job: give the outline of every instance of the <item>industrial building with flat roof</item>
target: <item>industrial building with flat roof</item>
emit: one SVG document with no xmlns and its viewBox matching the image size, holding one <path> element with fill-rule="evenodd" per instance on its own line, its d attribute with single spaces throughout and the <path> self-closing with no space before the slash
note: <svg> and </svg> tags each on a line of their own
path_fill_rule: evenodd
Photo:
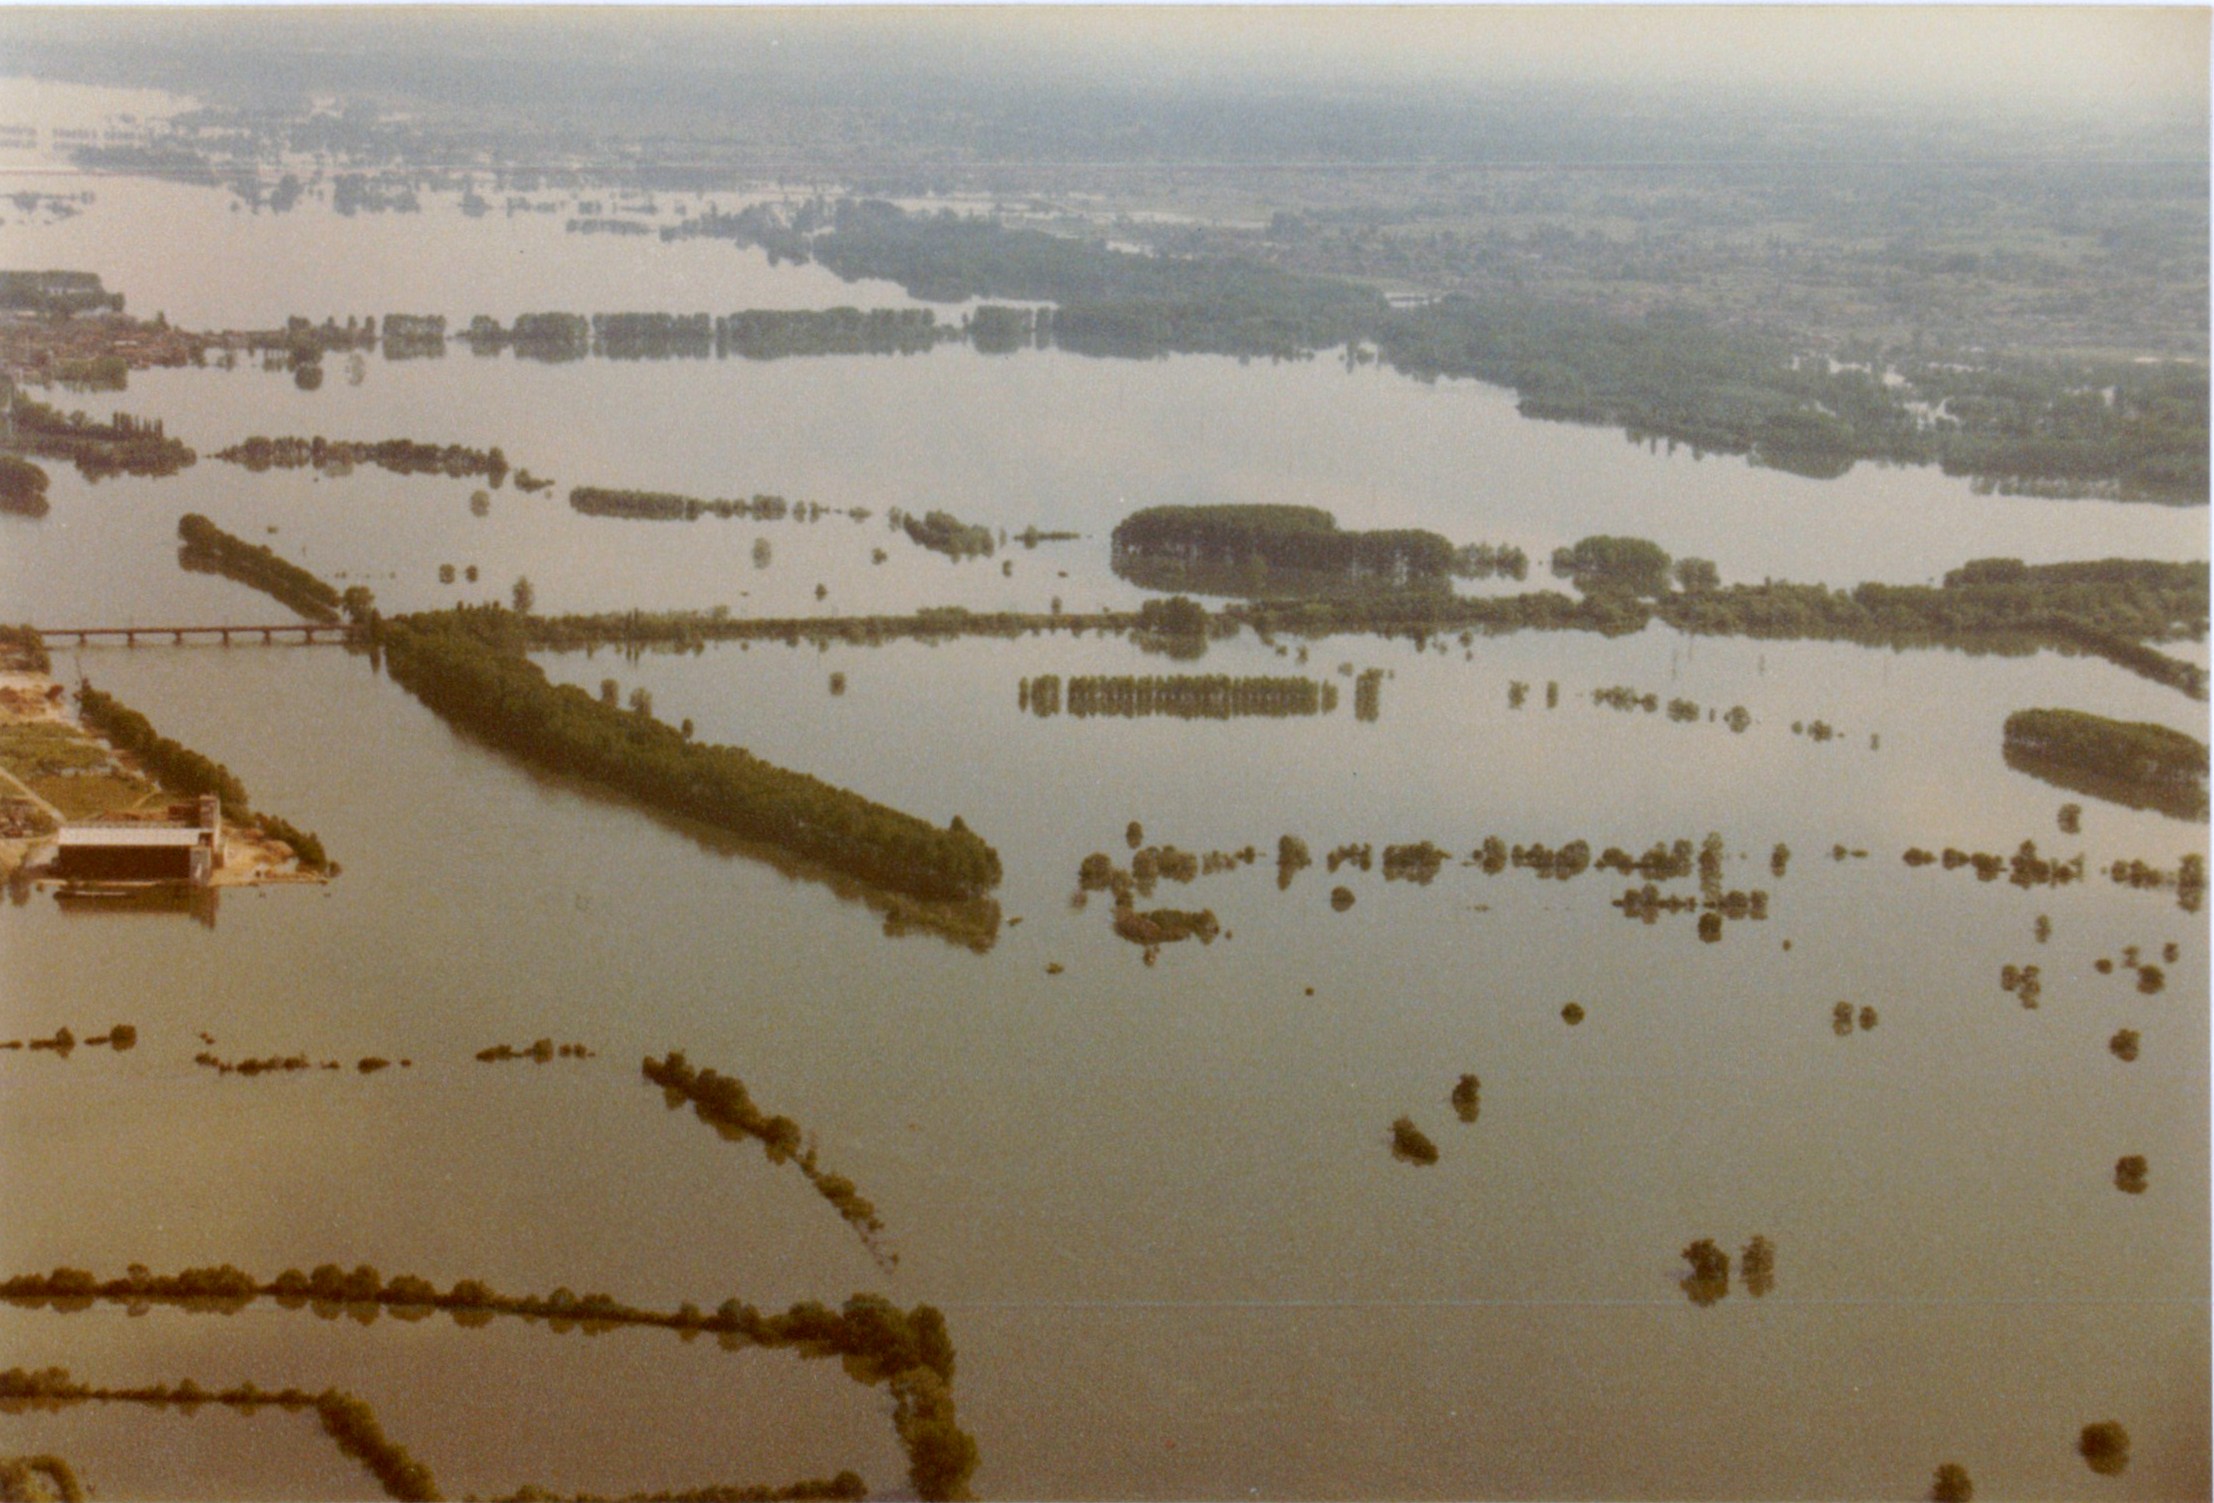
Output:
<svg viewBox="0 0 2214 1503">
<path fill-rule="evenodd" d="M 57 855 L 48 875 L 65 881 L 106 883 L 179 882 L 207 885 L 223 862 L 220 801 L 207 794 L 194 806 L 182 806 L 171 812 L 196 818 L 158 822 L 113 822 L 64 825 L 57 834 Z"/>
</svg>

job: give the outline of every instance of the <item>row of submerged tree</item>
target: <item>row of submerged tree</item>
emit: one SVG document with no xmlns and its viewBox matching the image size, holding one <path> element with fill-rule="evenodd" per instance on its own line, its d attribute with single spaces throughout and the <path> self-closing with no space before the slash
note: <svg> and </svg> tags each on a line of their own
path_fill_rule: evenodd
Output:
<svg viewBox="0 0 2214 1503">
<path fill-rule="evenodd" d="M 362 1466 L 383 1490 L 386 1497 L 401 1503 L 434 1503 L 442 1497 L 431 1471 L 384 1432 L 369 1404 L 336 1388 L 314 1392 L 291 1386 L 269 1391 L 249 1382 L 219 1389 L 206 1389 L 189 1378 L 178 1383 L 111 1387 L 81 1383 L 60 1367 L 35 1370 L 12 1368 L 0 1373 L 0 1404 L 51 1407 L 83 1403 L 130 1403 L 193 1412 L 203 1404 L 214 1404 L 251 1414 L 266 1406 L 292 1412 L 312 1410 L 341 1453 Z"/>
<path fill-rule="evenodd" d="M 875 1260 L 887 1270 L 897 1266 L 897 1255 L 882 1246 L 884 1225 L 873 1204 L 847 1178 L 820 1167 L 815 1146 L 792 1118 L 762 1112 L 753 1102 L 742 1081 L 709 1068 L 694 1069 L 680 1051 L 671 1051 L 665 1059 L 644 1058 L 641 1069 L 645 1078 L 664 1089 L 672 1106 L 688 1100 L 699 1118 L 724 1134 L 758 1140 L 772 1164 L 794 1163 L 820 1196 L 828 1201 L 854 1231 Z"/>
<path fill-rule="evenodd" d="M 501 446 L 477 449 L 457 444 L 438 444 L 399 438 L 376 441 L 333 440 L 322 435 L 275 437 L 257 435 L 216 452 L 215 458 L 255 472 L 309 468 L 321 470 L 370 465 L 400 476 L 483 477 L 495 489 L 504 483 L 510 468 Z"/>
<path fill-rule="evenodd" d="M 1251 626 L 1266 643 L 1278 635 L 1383 634 L 1426 643 L 1431 636 L 1533 630 L 1584 630 L 1615 636 L 1645 631 L 1655 620 L 1687 632 L 1772 639 L 1835 640 L 2025 654 L 2044 649 L 2110 654 L 2098 645 L 2203 635 L 2208 615 L 2206 566 L 2105 560 L 2100 563 L 1955 571 L 1943 587 L 1864 585 L 1851 591 L 1774 582 L 1671 593 L 1650 601 L 1622 590 L 1477 596 L 1401 591 L 1369 591 L 1340 597 L 1254 598 L 1212 611 L 1193 601 L 1147 601 L 1139 612 L 977 612 L 946 606 L 901 616 L 751 619 L 715 612 L 620 613 L 534 621 L 539 646 L 560 647 L 606 642 L 685 644 L 728 637 L 873 643 L 900 638 L 1140 631 L 1145 641 L 1195 644 Z M 1335 528 L 1305 528 L 1327 540 Z"/>
<path fill-rule="evenodd" d="M 798 357 L 919 354 L 945 343 L 969 343 L 989 354 L 1027 347 L 1037 335 L 1032 310 L 985 305 L 955 322 L 942 322 L 932 308 L 860 309 L 845 306 L 814 310 L 754 309 L 718 315 L 656 311 L 600 313 L 538 312 L 520 314 L 508 325 L 481 313 L 452 335 L 480 357 L 512 351 L 517 358 L 557 364 L 593 357 L 616 360 L 737 358 L 761 361 Z"/>
<path fill-rule="evenodd" d="M 179 563 L 188 570 L 218 574 L 263 592 L 311 620 L 335 623 L 340 617 L 342 597 L 336 589 L 308 571 L 282 558 L 268 546 L 251 543 L 223 530 L 202 514 L 188 513 L 179 519 Z"/>
<path fill-rule="evenodd" d="M 579 514 L 640 520 L 696 520 L 703 516 L 760 521 L 794 520 L 812 522 L 839 510 L 808 501 L 792 502 L 777 493 L 758 493 L 749 497 L 703 498 L 677 493 L 578 485 L 569 491 L 569 506 Z M 863 521 L 871 514 L 865 509 L 856 509 L 847 514 Z"/>
<path fill-rule="evenodd" d="M 268 1282 L 227 1264 L 161 1275 L 134 1264 L 123 1277 L 104 1279 L 72 1267 L 0 1280 L 0 1301 L 70 1312 L 102 1302 L 138 1307 L 164 1303 L 198 1311 L 236 1313 L 265 1298 L 291 1310 L 313 1306 L 321 1313 L 390 1310 L 397 1318 L 446 1312 L 461 1326 L 480 1326 L 500 1316 L 547 1322 L 554 1331 L 647 1327 L 715 1337 L 730 1347 L 752 1346 L 848 1359 L 847 1370 L 866 1384 L 886 1383 L 895 1400 L 894 1426 L 909 1460 L 909 1482 L 924 1500 L 963 1499 L 978 1459 L 975 1442 L 959 1425 L 951 1394 L 957 1357 L 942 1313 L 926 1303 L 905 1311 L 877 1294 L 855 1294 L 836 1310 L 810 1299 L 774 1314 L 732 1297 L 710 1312 L 688 1302 L 672 1312 L 636 1307 L 602 1293 L 576 1294 L 563 1287 L 543 1296 L 501 1294 L 479 1280 L 461 1279 L 446 1290 L 411 1274 L 385 1279 L 373 1266 L 320 1265 L 308 1272 L 290 1268 Z M 13 1373 L 0 1376 L 0 1400 L 41 1398 Z"/>
<path fill-rule="evenodd" d="M 115 1024 L 107 1033 L 89 1036 L 80 1041 L 68 1026 L 62 1025 L 50 1037 L 0 1041 L 0 1050 L 11 1051 L 22 1050 L 51 1052 L 65 1061 L 80 1044 L 86 1047 L 110 1047 L 117 1052 L 126 1052 L 135 1047 L 138 1036 L 137 1027 L 129 1024 Z"/>
<path fill-rule="evenodd" d="M 1043 719 L 1065 712 L 1074 717 L 1213 719 L 1306 717 L 1333 712 L 1339 699 L 1333 683 L 1300 676 L 1160 675 L 1075 675 L 1065 681 L 1056 673 L 1020 679 L 1017 706 Z"/>
</svg>

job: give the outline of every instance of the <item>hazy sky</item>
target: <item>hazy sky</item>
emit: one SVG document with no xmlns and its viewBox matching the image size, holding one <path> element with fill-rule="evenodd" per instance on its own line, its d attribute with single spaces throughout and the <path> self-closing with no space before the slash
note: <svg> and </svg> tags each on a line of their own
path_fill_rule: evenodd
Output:
<svg viewBox="0 0 2214 1503">
<path fill-rule="evenodd" d="M 1113 70 L 1169 77 L 1252 75 L 1435 83 L 1478 78 L 1620 78 L 1673 87 L 1748 77 L 1792 89 L 2055 94 L 2077 102 L 2202 99 L 2207 96 L 2209 13 L 2205 8 L 2096 6 L 1660 6 L 1019 6 L 949 10 L 816 9 L 791 18 L 797 30 L 850 29 L 890 37 L 957 34 L 1048 68 L 1086 60 Z"/>
<path fill-rule="evenodd" d="M 1630 93 L 1691 90 L 1723 102 L 1774 96 L 1944 100 L 1979 106 L 1999 97 L 2031 109 L 2203 122 L 2208 108 L 2209 10 L 2203 7 L 2057 6 L 1366 5 L 731 7 L 264 8 L 42 11 L 0 0 L 0 37 L 95 40 L 139 52 L 194 38 L 273 57 L 288 47 L 329 58 L 371 53 L 404 70 L 407 56 L 509 62 L 525 57 L 621 71 L 648 67 L 845 88 L 861 75 L 934 79 L 956 88 L 985 83 L 1387 87 L 1438 95 L 1501 82 L 1596 84 Z"/>
</svg>

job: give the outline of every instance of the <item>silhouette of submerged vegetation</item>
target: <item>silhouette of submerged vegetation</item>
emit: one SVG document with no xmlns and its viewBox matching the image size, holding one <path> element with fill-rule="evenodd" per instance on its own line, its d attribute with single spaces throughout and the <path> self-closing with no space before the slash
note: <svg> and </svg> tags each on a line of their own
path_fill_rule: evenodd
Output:
<svg viewBox="0 0 2214 1503">
<path fill-rule="evenodd" d="M 701 1120 L 725 1133 L 758 1140 L 772 1163 L 794 1162 L 815 1189 L 854 1230 L 873 1258 L 887 1270 L 897 1265 L 897 1256 L 880 1245 L 884 1226 L 874 1207 L 848 1179 L 820 1167 L 814 1145 L 790 1117 L 764 1114 L 753 1102 L 742 1081 L 709 1068 L 694 1070 L 681 1052 L 671 1051 L 665 1059 L 644 1058 L 641 1073 L 667 1093 L 672 1106 L 689 1099 Z"/>
<path fill-rule="evenodd" d="M 476 1280 L 460 1280 L 443 1294 L 427 1280 L 406 1274 L 387 1281 L 371 1266 L 345 1270 L 326 1263 L 305 1274 L 294 1268 L 265 1283 L 228 1264 L 158 1276 L 135 1264 L 123 1278 L 104 1280 L 72 1267 L 0 1280 L 0 1301 L 75 1312 L 99 1301 L 137 1307 L 160 1303 L 211 1313 L 235 1313 L 262 1299 L 332 1315 L 348 1310 L 448 1313 L 462 1325 L 479 1325 L 499 1315 L 547 1322 L 554 1331 L 649 1327 L 711 1335 L 731 1346 L 753 1346 L 844 1358 L 857 1382 L 887 1384 L 895 1400 L 894 1425 L 909 1460 L 909 1480 L 924 1501 L 963 1499 L 978 1459 L 974 1439 L 959 1427 L 951 1391 L 957 1357 L 942 1314 L 927 1303 L 904 1311 L 876 1294 L 855 1294 L 838 1311 L 808 1300 L 771 1315 L 733 1297 L 709 1313 L 687 1304 L 672 1313 L 634 1307 L 604 1294 L 577 1295 L 564 1288 L 542 1297 L 502 1295 Z M 0 1402 L 68 1402 L 105 1398 L 151 1403 L 316 1406 L 318 1396 L 243 1388 L 224 1396 L 187 1384 L 174 1389 L 75 1392 L 65 1373 L 15 1370 L 0 1374 Z M 343 1429 L 365 1445 L 374 1434 L 351 1409 L 326 1425 L 337 1438 Z M 389 1492 L 393 1498 L 436 1498 L 427 1472 L 421 1472 L 418 1492 Z"/>
</svg>

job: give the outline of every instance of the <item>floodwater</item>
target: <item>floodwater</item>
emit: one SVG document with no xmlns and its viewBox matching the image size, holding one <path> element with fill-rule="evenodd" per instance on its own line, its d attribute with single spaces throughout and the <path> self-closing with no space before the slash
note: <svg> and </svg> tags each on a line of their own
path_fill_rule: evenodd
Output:
<svg viewBox="0 0 2214 1503">
<path fill-rule="evenodd" d="M 138 1026 L 135 1052 L 0 1053 L 0 1269 L 343 1265 L 668 1306 L 885 1294 L 947 1311 L 984 1497 L 1913 1497 L 1951 1460 L 1989 1497 L 2191 1497 L 2208 1493 L 2208 973 L 2204 918 L 2095 876 L 2102 864 L 2206 851 L 2206 827 L 2081 799 L 2006 768 L 1998 728 L 2012 708 L 2058 704 L 2205 733 L 2202 707 L 2093 659 L 1702 640 L 1643 636 L 1218 643 L 1187 665 L 1099 636 L 542 657 L 556 679 L 650 691 L 656 714 L 940 822 L 958 813 L 1002 851 L 1008 925 L 988 955 L 882 929 L 867 906 L 594 790 L 537 774 L 449 729 L 360 657 L 334 648 L 61 649 L 57 676 L 85 675 L 239 773 L 259 803 L 319 832 L 345 871 L 330 887 L 225 894 L 215 918 L 81 915 L 40 894 L 0 911 L 0 1037 Z M 96 403 L 162 417 L 204 457 L 177 478 L 89 484 L 57 470 L 50 517 L 0 527 L 0 619 L 281 619 L 267 599 L 173 563 L 175 516 L 196 509 L 400 610 L 499 594 L 527 572 L 544 610 L 728 605 L 737 613 L 1126 601 L 1104 541 L 1122 510 L 1153 500 L 1283 500 L 1545 552 L 1588 531 L 1637 532 L 1744 577 L 1922 580 L 1972 555 L 2205 557 L 2203 513 L 1981 497 L 1935 473 L 1868 470 L 1826 484 L 1517 418 L 1501 392 L 1332 365 L 974 356 L 545 367 L 456 353 L 304 392 L 261 370 L 157 372 Z M 829 1363 L 646 1332 L 318 1317 L 261 1303 L 240 1314 L 0 1308 L 0 1366 L 65 1365 L 85 1381 L 338 1386 L 360 1395 L 453 1496 L 538 1485 L 610 1493 L 861 1471 L 881 1494 L 905 1488 L 886 1398 Z M 105 1497 L 365 1496 L 372 1486 L 301 1416 L 88 1408 L 0 1415 L 0 1453 L 62 1452 Z M 1644 848 L 1718 831 L 1728 887 L 1768 891 L 1768 915 L 1702 944 L 1688 915 L 1626 920 L 1617 875 L 1557 881 L 1463 864 L 1481 839 Z M 1040 719 L 1017 705 L 1025 675 L 1303 673 L 1341 686 L 1335 713 L 1284 720 Z M 796 1173 L 666 1107 L 636 1063 L 671 1048 L 738 1076 L 879 1206 L 899 1265 L 887 1274 Z M 253 432 L 494 443 L 562 488 L 470 515 L 468 481 L 243 473 L 211 452 Z M 1227 932 L 1143 956 L 1112 933 L 1105 897 L 1072 907 L 1077 865 L 1139 819 L 1149 842 L 1263 853 L 1259 864 L 1158 888 L 1147 905 L 1213 909 Z M 580 518 L 560 498 L 580 482 L 869 506 L 869 521 L 656 524 Z M 890 506 L 1086 535 L 956 566 L 885 529 Z M 590 281 L 599 242 L 574 238 L 575 296 L 526 306 L 683 307 L 692 247 L 639 243 L 631 284 Z M 1909 845 L 2012 853 L 2023 840 L 2090 865 L 2092 882 L 2031 892 L 1899 859 Z M 1776 1289 L 1697 1309 L 1676 1285 L 1688 1241 L 1776 1244 Z M 1431 839 L 1455 857 L 1426 887 L 1321 863 L 1337 845 Z M 193 1066 L 205 1030 L 220 1056 L 406 1057 L 410 1068 L 240 1079 Z M 489 286 L 507 227 L 428 213 L 456 289 Z M 2098 1479 L 2072 1449 L 2081 1425 L 2113 1417 L 2133 1438 L 2128 1472 Z M 480 1065 L 475 1050 L 547 1036 L 591 1044 L 596 1059 Z M 2092 962 L 2179 944 L 2159 996 Z M 97 250 L 102 213 L 176 190 L 101 180 L 96 210 L 65 225 Z M 1696 723 L 1593 703 L 1612 684 L 1698 703 Z M 1393 1161 L 1388 1124 L 1406 1113 L 1441 1146 L 1434 1168 Z M 10 223 L 0 263 L 80 265 Z M 1302 835 L 1317 861 L 1280 891 L 1271 859 L 1279 834 Z M 209 239 L 173 251 L 195 278 L 241 277 Z M 1355 719 L 1350 669 L 1386 672 L 1376 721 Z M 1480 1121 L 1459 1124 L 1446 1098 L 1463 1071 L 1483 1079 Z M 1999 988 L 2006 963 L 2041 965 L 2036 1010 Z M 333 305 L 249 313 L 386 311 L 337 273 Z M 789 281 L 785 306 L 888 301 Z M 1873 1030 L 1832 1034 L 1837 1001 L 1879 1009 Z M 2124 1153 L 2150 1160 L 2145 1195 L 2112 1186 Z M 768 282 L 701 307 L 774 306 Z M 479 585 L 439 586 L 439 563 L 480 566 Z M 2119 1027 L 2143 1035 L 2135 1064 L 2106 1050 Z"/>
</svg>

